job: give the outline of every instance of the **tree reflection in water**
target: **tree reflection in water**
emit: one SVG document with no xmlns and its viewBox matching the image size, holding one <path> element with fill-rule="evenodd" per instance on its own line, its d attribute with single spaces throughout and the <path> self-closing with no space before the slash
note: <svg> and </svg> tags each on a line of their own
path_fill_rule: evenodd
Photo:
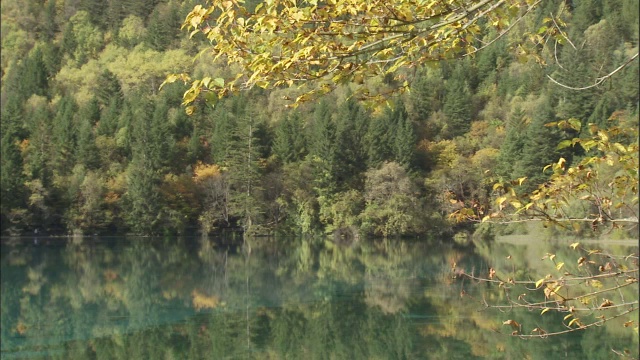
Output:
<svg viewBox="0 0 640 360">
<path fill-rule="evenodd" d="M 463 250 L 417 241 L 361 241 L 355 244 L 339 245 L 325 239 L 246 239 L 247 246 L 228 244 L 210 239 L 89 238 L 67 242 L 61 239 L 2 242 L 2 358 L 103 359 L 191 359 L 214 358 L 281 359 L 379 359 L 568 358 L 609 359 L 612 355 L 611 348 L 637 350 L 638 342 L 635 332 L 613 325 L 560 337 L 527 341 L 498 334 L 492 329 L 500 328 L 505 314 L 494 311 L 483 311 L 478 304 L 460 297 L 461 289 L 479 298 L 498 300 L 499 294 L 484 287 L 453 281 L 450 274 L 451 263 L 463 264 L 467 269 L 501 265 L 499 259 L 508 255 L 535 279 L 543 269 L 537 269 L 528 256 L 533 250 L 527 247 L 498 243 L 473 250 Z M 517 314 L 528 323 L 543 322 L 549 327 L 554 319 L 534 313 Z M 545 243 L 535 250 L 543 254 L 556 244 Z"/>
</svg>

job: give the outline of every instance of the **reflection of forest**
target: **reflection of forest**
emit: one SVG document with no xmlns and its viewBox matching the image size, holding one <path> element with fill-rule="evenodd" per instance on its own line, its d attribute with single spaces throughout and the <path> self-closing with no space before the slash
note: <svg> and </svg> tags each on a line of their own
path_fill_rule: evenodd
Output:
<svg viewBox="0 0 640 360">
<path fill-rule="evenodd" d="M 519 275 L 535 279 L 548 270 L 529 257 L 530 247 L 498 243 L 472 251 L 414 242 L 365 242 L 344 246 L 321 240 L 255 240 L 240 246 L 220 245 L 209 240 L 143 239 L 88 239 L 63 243 L 56 239 L 38 245 L 28 242 L 2 245 L 2 357 L 44 357 L 58 359 L 181 359 L 188 358 L 315 359 L 514 358 L 611 358 L 611 349 L 637 349 L 636 333 L 617 324 L 557 338 L 527 341 L 496 334 L 492 329 L 501 327 L 505 316 L 518 316 L 518 321 L 552 328 L 560 323 L 553 315 L 540 316 L 538 312 L 511 314 L 483 311 L 478 303 L 459 296 L 462 288 L 477 299 L 482 294 L 490 301 L 500 301 L 500 293 L 452 279 L 450 269 L 453 262 L 468 268 L 486 269 L 488 263 L 505 273 L 511 270 L 506 255 L 522 269 Z M 534 253 L 560 252 L 567 246 L 544 243 Z"/>
</svg>

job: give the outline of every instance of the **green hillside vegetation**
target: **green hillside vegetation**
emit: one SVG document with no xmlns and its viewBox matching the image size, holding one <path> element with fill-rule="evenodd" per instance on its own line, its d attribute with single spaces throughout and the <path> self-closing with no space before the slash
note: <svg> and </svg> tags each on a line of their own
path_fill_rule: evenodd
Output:
<svg viewBox="0 0 640 360">
<path fill-rule="evenodd" d="M 448 215 L 468 204 L 488 211 L 495 206 L 494 182 L 527 177 L 520 191 L 529 192 L 549 179 L 551 172 L 542 168 L 563 158 L 573 165 L 593 154 L 576 147 L 557 148 L 561 141 L 588 135 L 589 123 L 605 129 L 615 126 L 638 127 L 638 59 L 599 86 L 582 91 L 569 90 L 548 80 L 546 74 L 571 87 L 586 86 L 638 53 L 638 1 L 632 0 L 574 1 L 562 14 L 571 43 L 557 44 L 554 52 L 541 52 L 547 66 L 521 52 L 522 33 L 538 28 L 546 14 L 558 12 L 558 2 L 544 2 L 507 34 L 472 57 L 426 64 L 415 72 L 410 91 L 378 104 L 359 102 L 353 95 L 363 83 L 382 94 L 396 85 L 391 78 L 379 77 L 341 84 L 333 92 L 295 108 L 284 106 L 301 94 L 294 88 L 256 89 L 221 99 L 214 107 L 196 100 L 194 114 L 187 115 L 181 101 L 188 87 L 177 81 L 158 89 L 169 73 L 189 72 L 195 76 L 228 77 L 234 70 L 213 64 L 206 54 L 193 60 L 208 44 L 180 30 L 181 23 L 198 2 L 192 1 L 2 0 L 1 221 L 3 235 L 39 232 L 54 234 L 82 233 L 147 235 L 209 233 L 234 230 L 254 234 L 305 234 L 332 233 L 338 237 L 381 236 L 420 236 L 472 234 L 475 225 L 453 221 Z M 575 118 L 581 123 L 580 131 L 548 127 L 544 124 Z M 637 142 L 635 138 L 620 138 L 622 145 Z M 615 179 L 615 168 L 601 180 Z M 587 235 L 587 227 L 574 230 Z"/>
</svg>

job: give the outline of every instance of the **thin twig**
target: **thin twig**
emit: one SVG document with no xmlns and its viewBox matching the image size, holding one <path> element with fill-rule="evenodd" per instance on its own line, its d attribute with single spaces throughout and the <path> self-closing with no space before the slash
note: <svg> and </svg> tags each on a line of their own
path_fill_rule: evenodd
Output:
<svg viewBox="0 0 640 360">
<path fill-rule="evenodd" d="M 608 74 L 602 77 L 596 78 L 595 83 L 591 85 L 582 87 L 574 87 L 563 84 L 554 79 L 550 75 L 546 75 L 552 82 L 558 85 L 567 89 L 579 91 L 588 89 L 593 88 L 598 86 L 631 63 L 634 59 L 638 58 L 639 53 L 637 53 L 634 55 L 624 63 L 614 70 Z"/>
</svg>

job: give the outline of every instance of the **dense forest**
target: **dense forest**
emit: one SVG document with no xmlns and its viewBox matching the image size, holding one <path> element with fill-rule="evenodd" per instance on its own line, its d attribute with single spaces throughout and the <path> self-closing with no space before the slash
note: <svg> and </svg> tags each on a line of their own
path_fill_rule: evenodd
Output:
<svg viewBox="0 0 640 360">
<path fill-rule="evenodd" d="M 195 57 L 208 44 L 192 39 L 179 27 L 197 1 L 78 0 L 2 0 L 1 224 L 3 235 L 29 232 L 121 234 L 188 234 L 241 229 L 255 234 L 288 233 L 293 234 L 332 233 L 338 236 L 379 236 L 450 235 L 473 232 L 473 225 L 455 223 L 447 216 L 464 202 L 490 208 L 494 180 L 527 177 L 524 192 L 545 182 L 550 174 L 542 169 L 561 157 L 575 162 L 586 154 L 578 148 L 557 148 L 559 142 L 581 135 L 545 125 L 556 120 L 574 119 L 603 128 L 624 122 L 637 129 L 639 83 L 637 59 L 600 86 L 577 92 L 549 81 L 548 75 L 568 86 L 581 87 L 616 68 L 638 51 L 638 1 L 632 0 L 545 2 L 502 38 L 471 57 L 426 65 L 414 71 L 410 91 L 383 104 L 362 103 L 350 95 L 359 84 L 344 84 L 331 94 L 293 109 L 287 107 L 287 99 L 297 96 L 293 89 L 254 90 L 222 99 L 214 108 L 198 101 L 196 111 L 188 116 L 180 103 L 187 86 L 175 82 L 158 89 L 168 73 L 225 74 L 230 70 L 211 65 L 206 56 Z M 538 28 L 549 13 L 562 14 L 567 40 L 539 58 L 522 53 L 522 33 Z M 391 78 L 366 79 L 368 86 L 383 90 L 394 85 Z"/>
</svg>

